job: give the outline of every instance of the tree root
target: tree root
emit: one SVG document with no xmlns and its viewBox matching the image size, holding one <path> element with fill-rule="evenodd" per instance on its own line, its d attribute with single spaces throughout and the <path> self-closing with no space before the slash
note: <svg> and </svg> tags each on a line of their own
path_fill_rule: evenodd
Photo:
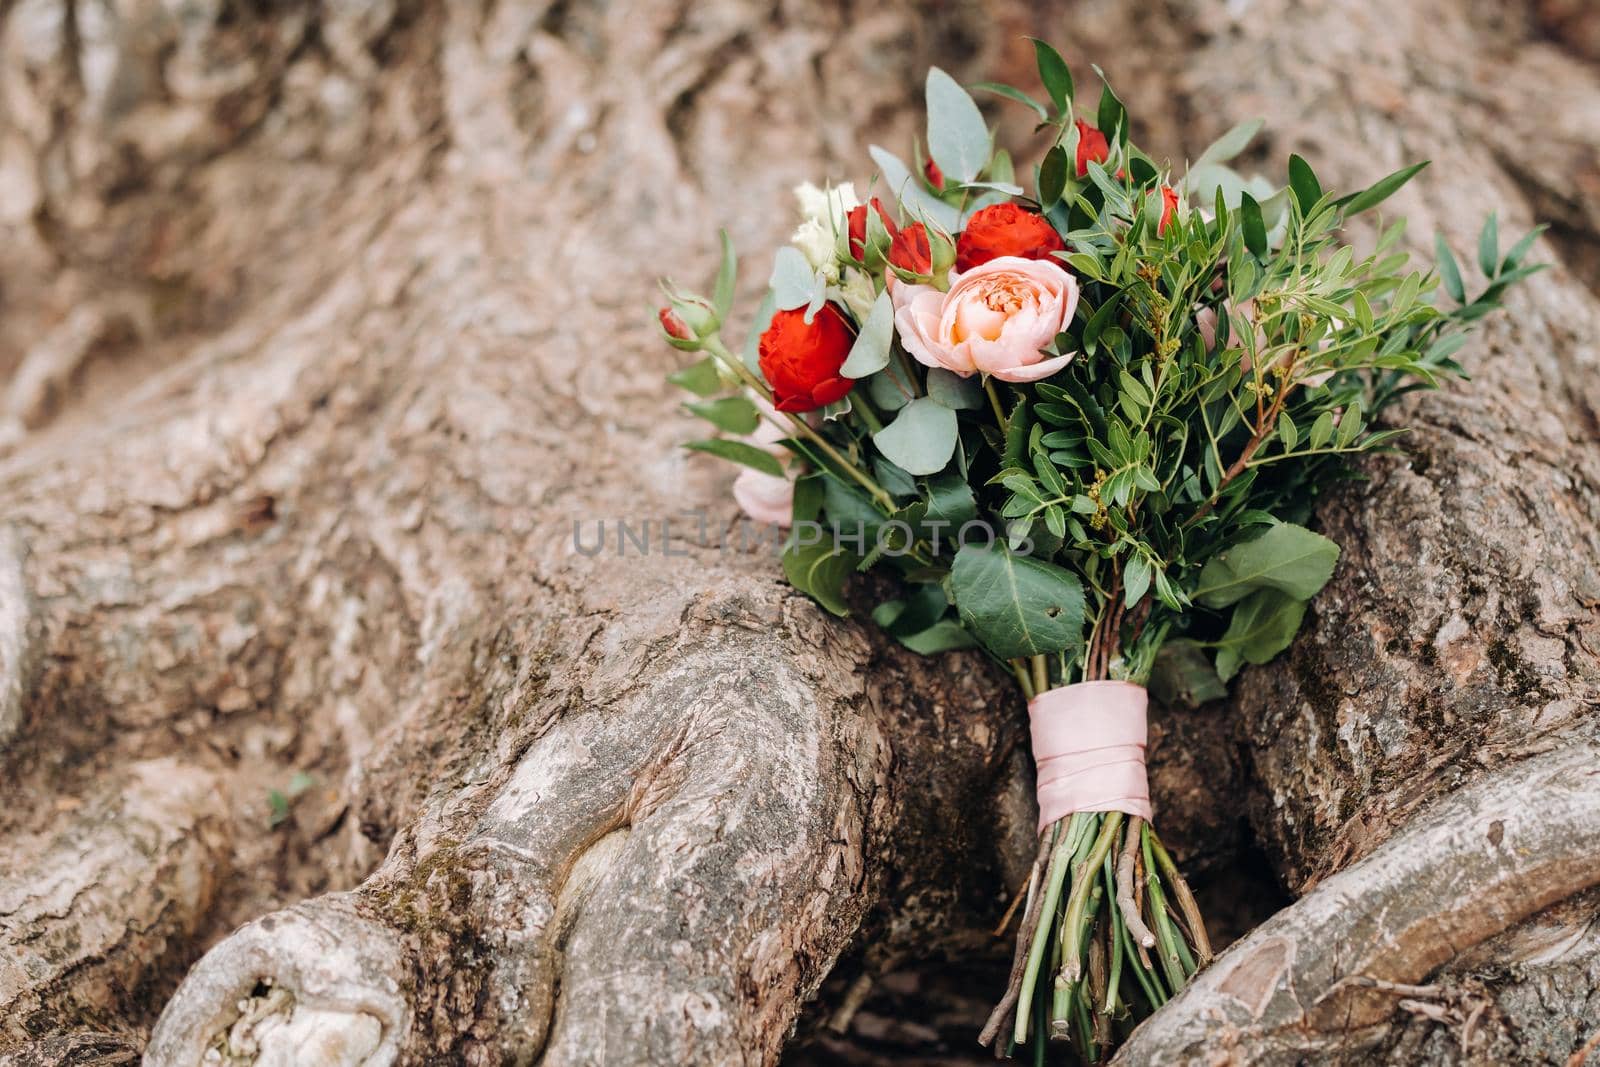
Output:
<svg viewBox="0 0 1600 1067">
<path fill-rule="evenodd" d="M 22 539 L 14 530 L 0 526 L 0 752 L 20 728 L 23 716 L 23 701 L 30 684 L 36 657 L 34 653 L 35 635 L 33 602 L 23 570 L 25 555 Z"/>
<path fill-rule="evenodd" d="M 0 1044 L 31 1039 L 45 1026 L 63 1019 L 117 1019 L 107 1009 L 128 1010 L 154 981 L 170 974 L 185 941 L 199 927 L 226 864 L 215 779 L 207 773 L 164 758 L 139 764 L 113 779 L 99 799 L 77 810 L 71 821 L 44 840 L 19 835 L 0 844 Z"/>
<path fill-rule="evenodd" d="M 1379 1039 L 1396 1008 L 1396 992 L 1408 992 L 1419 1005 L 1422 980 L 1452 958 L 1550 905 L 1600 883 L 1600 855 L 1593 846 L 1600 833 L 1600 744 L 1589 742 L 1535 757 L 1482 778 L 1434 804 L 1362 861 L 1322 882 L 1314 891 L 1233 945 L 1164 1009 L 1138 1029 L 1116 1058 L 1119 1063 L 1179 1062 L 1226 1044 L 1240 1060 L 1258 1064 L 1294 1063 L 1336 1048 L 1344 1052 Z"/>
</svg>

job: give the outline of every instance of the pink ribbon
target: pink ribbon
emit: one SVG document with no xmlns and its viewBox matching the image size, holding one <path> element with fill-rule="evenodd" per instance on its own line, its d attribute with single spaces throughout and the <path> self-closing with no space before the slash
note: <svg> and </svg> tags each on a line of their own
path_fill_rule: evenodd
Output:
<svg viewBox="0 0 1600 1067">
<path fill-rule="evenodd" d="M 1147 692 L 1142 686 L 1120 681 L 1103 680 L 1078 683 L 1046 691 L 1030 701 L 1029 710 L 1033 754 L 1037 768 L 1037 794 L 1040 811 L 1040 830 L 1077 811 L 1119 811 L 1148 820 L 1152 815 L 1144 757 L 1147 740 Z"/>
</svg>

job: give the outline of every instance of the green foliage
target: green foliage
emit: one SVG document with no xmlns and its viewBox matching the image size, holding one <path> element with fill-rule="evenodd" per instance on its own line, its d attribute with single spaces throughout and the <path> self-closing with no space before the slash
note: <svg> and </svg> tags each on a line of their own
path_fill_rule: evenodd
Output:
<svg viewBox="0 0 1600 1067">
<path fill-rule="evenodd" d="M 1067 569 L 996 547 L 969 545 L 958 550 L 950 575 L 952 592 L 963 624 L 991 654 L 1003 659 L 1054 653 L 1082 644 L 1085 615 L 1085 598 L 1081 581 Z"/>
</svg>

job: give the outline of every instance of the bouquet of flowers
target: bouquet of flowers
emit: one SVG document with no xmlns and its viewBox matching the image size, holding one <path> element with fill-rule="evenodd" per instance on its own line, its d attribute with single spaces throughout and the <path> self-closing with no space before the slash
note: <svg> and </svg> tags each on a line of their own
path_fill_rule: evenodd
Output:
<svg viewBox="0 0 1600 1067">
<path fill-rule="evenodd" d="M 1338 545 L 1303 526 L 1318 495 L 1347 472 L 1351 456 L 1381 448 L 1402 430 L 1374 427 L 1373 416 L 1399 396 L 1461 372 L 1451 356 L 1512 283 L 1537 268 L 1522 265 L 1537 230 L 1502 257 L 1492 216 L 1478 248 L 1487 288 L 1469 301 L 1457 263 L 1441 240 L 1437 272 L 1412 269 L 1399 245 L 1404 221 L 1388 224 L 1364 254 L 1340 239 L 1348 218 L 1377 206 L 1424 166 L 1410 166 L 1350 195 L 1326 192 L 1305 160 L 1291 155 L 1284 188 L 1229 168 L 1260 124 L 1236 126 L 1179 175 L 1131 144 L 1126 109 L 1106 84 L 1091 124 L 1076 112 L 1073 78 L 1056 49 L 1034 42 L 1047 102 L 1000 83 L 974 87 L 1034 110 L 1044 145 L 1026 189 L 969 92 L 937 68 L 927 75 L 928 132 L 911 165 L 874 146 L 879 185 L 863 204 L 850 184 L 799 189 L 803 222 L 773 262 L 768 293 L 741 353 L 721 338 L 735 288 L 735 257 L 724 233 L 722 266 L 709 299 L 668 285 L 659 321 L 670 344 L 705 356 L 670 379 L 698 397 L 686 406 L 724 433 L 688 446 L 744 465 L 733 492 L 751 517 L 789 527 L 781 562 L 789 582 L 842 616 L 846 578 L 872 568 L 894 575 L 896 596 L 872 610 L 873 621 L 920 654 L 976 645 L 1014 676 L 1028 702 L 1040 808 L 1039 849 L 1025 894 L 1011 980 L 980 1039 L 1044 1059 L 1048 1041 L 1065 1041 L 1082 1061 L 1095 1062 L 1211 959 L 1203 918 L 1154 827 L 1144 765 L 1146 686 L 1197 701 L 1218 697 L 1244 663 L 1263 664 L 1287 647 L 1339 557 Z M 1429 298 L 1442 283 L 1448 306 Z"/>
</svg>

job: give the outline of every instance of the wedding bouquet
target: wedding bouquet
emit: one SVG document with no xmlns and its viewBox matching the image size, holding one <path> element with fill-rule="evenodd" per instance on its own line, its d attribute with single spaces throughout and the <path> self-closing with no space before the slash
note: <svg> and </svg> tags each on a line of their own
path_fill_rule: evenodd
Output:
<svg viewBox="0 0 1600 1067">
<path fill-rule="evenodd" d="M 1144 765 L 1147 685 L 1196 702 L 1217 697 L 1244 663 L 1263 664 L 1287 647 L 1339 558 L 1338 545 L 1303 526 L 1319 494 L 1348 473 L 1349 457 L 1383 447 L 1402 430 L 1374 426 L 1373 416 L 1401 395 L 1461 372 L 1451 356 L 1509 286 L 1537 268 L 1522 265 L 1536 232 L 1501 257 L 1494 218 L 1483 229 L 1478 258 L 1488 287 L 1469 301 L 1457 263 L 1441 240 L 1437 272 L 1410 268 L 1396 220 L 1362 253 L 1340 239 L 1348 218 L 1379 205 L 1425 165 L 1407 167 L 1347 196 L 1326 192 L 1304 159 L 1290 156 L 1285 188 L 1229 168 L 1260 124 L 1236 126 L 1178 176 L 1130 143 L 1127 111 L 1106 84 L 1091 124 L 1077 113 L 1072 75 L 1053 47 L 1034 42 L 1047 103 L 1005 84 L 975 86 L 1035 111 L 1044 149 L 1025 189 L 969 93 L 938 68 L 927 77 L 928 134 L 910 164 L 874 146 L 879 182 L 863 203 L 850 184 L 799 189 L 803 218 L 790 246 L 779 248 L 749 342 L 736 354 L 721 338 L 735 290 L 735 257 L 724 233 L 722 266 L 709 299 L 668 285 L 659 320 L 671 345 L 706 355 L 670 379 L 699 397 L 686 407 L 724 433 L 687 446 L 743 464 L 733 493 L 752 518 L 789 527 L 781 562 L 789 582 L 843 616 L 847 577 L 874 568 L 895 576 L 896 596 L 872 610 L 873 621 L 922 654 L 977 645 L 1012 674 L 1028 701 L 1040 809 L 1039 850 L 1025 894 L 1011 980 L 981 1037 L 1044 1059 L 1047 1041 L 1065 1041 L 1082 1061 L 1096 1062 L 1212 957 L 1197 904 L 1154 828 Z M 1441 283 L 1449 306 L 1429 299 Z"/>
</svg>

